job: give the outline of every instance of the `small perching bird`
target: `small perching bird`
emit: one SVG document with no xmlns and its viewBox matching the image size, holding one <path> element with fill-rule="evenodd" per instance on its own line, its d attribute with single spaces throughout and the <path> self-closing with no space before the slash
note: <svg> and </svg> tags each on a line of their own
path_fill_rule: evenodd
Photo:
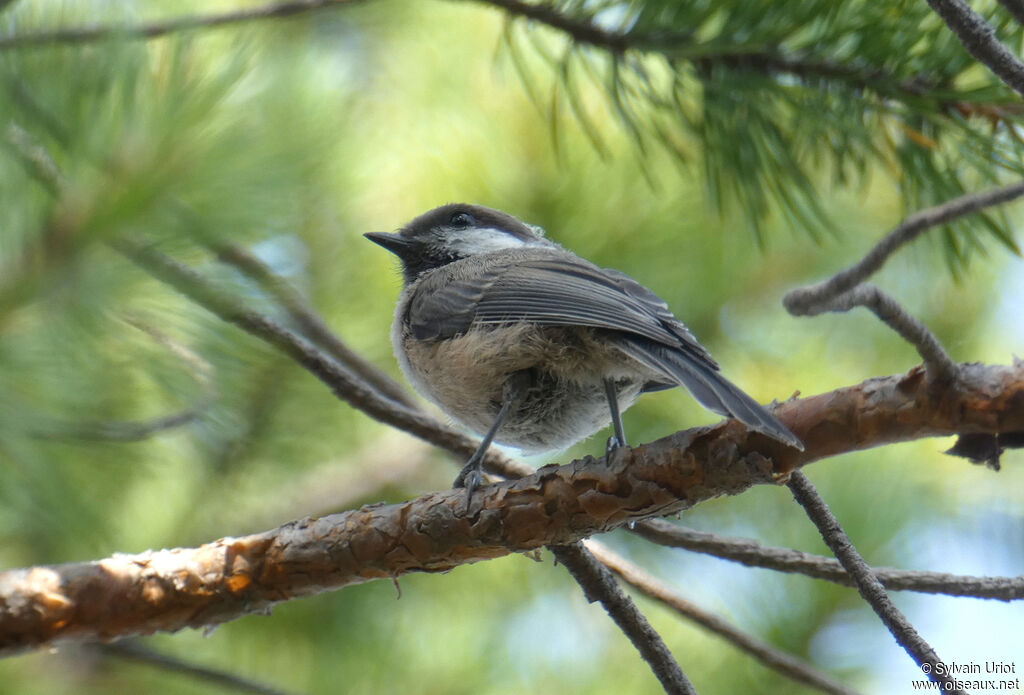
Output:
<svg viewBox="0 0 1024 695">
<path fill-rule="evenodd" d="M 619 271 L 600 268 L 545 238 L 542 230 L 497 210 L 469 204 L 448 204 L 415 218 L 397 233 L 368 233 L 366 237 L 397 255 L 403 265 L 404 286 L 397 308 L 391 340 L 402 369 L 414 387 L 456 421 L 483 436 L 483 442 L 455 480 L 455 487 L 466 486 L 468 496 L 480 482 L 482 461 L 492 441 L 535 453 L 563 449 L 613 423 L 615 435 L 608 448 L 627 445 L 620 415 L 643 393 L 683 385 L 708 410 L 738 419 L 750 428 L 801 450 L 804 444 L 770 412 L 721 375 L 718 364 L 657 295 Z"/>
</svg>

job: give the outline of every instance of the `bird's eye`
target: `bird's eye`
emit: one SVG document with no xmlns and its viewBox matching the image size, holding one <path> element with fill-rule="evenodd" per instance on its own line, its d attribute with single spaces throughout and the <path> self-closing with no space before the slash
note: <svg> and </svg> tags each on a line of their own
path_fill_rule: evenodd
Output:
<svg viewBox="0 0 1024 695">
<path fill-rule="evenodd" d="M 452 215 L 449 222 L 451 226 L 462 228 L 469 227 L 475 223 L 475 219 L 470 214 L 463 212 L 459 212 Z"/>
</svg>

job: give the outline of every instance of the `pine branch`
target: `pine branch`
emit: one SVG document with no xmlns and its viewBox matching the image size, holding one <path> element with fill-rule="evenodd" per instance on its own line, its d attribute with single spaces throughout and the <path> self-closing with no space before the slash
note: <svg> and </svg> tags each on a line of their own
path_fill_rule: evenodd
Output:
<svg viewBox="0 0 1024 695">
<path fill-rule="evenodd" d="M 273 2 L 266 5 L 214 14 L 187 15 L 172 19 L 136 26 L 117 27 L 105 26 L 63 29 L 5 36 L 0 36 L 0 50 L 48 46 L 60 44 L 84 44 L 110 40 L 122 40 L 129 39 L 146 40 L 191 30 L 222 27 L 270 19 L 286 18 L 338 6 L 354 5 L 363 0 L 292 0 L 284 2 Z"/>
<path fill-rule="evenodd" d="M 826 693 L 837 695 L 856 695 L 856 691 L 852 690 L 806 662 L 742 631 L 724 620 L 676 594 L 666 585 L 653 577 L 642 568 L 615 553 L 599 542 L 588 540 L 583 544 L 602 564 L 647 596 L 666 605 L 684 617 L 720 636 L 736 647 L 782 675 L 795 681 Z"/>
<path fill-rule="evenodd" d="M 445 572 L 459 565 L 550 545 L 564 545 L 640 520 L 678 512 L 715 497 L 740 493 L 754 484 L 773 484 L 794 467 L 847 451 L 925 436 L 938 436 L 966 430 L 1024 430 L 1024 365 L 1005 367 L 964 364 L 958 388 L 938 392 L 917 369 L 907 375 L 877 379 L 812 398 L 787 401 L 775 413 L 807 443 L 802 453 L 748 432 L 736 422 L 676 434 L 636 448 L 618 450 L 610 461 L 588 457 L 564 466 L 547 466 L 522 479 L 485 486 L 475 494 L 467 514 L 463 490 L 432 493 L 400 504 L 370 506 L 340 514 L 298 521 L 260 534 L 219 540 L 197 548 L 155 551 L 134 555 L 118 555 L 96 562 L 31 568 L 0 573 L 0 655 L 67 639 L 95 639 L 211 625 L 261 611 L 276 602 L 380 578 L 393 578 L 408 572 Z"/>
<path fill-rule="evenodd" d="M 627 594 L 621 589 L 610 571 L 600 562 L 580 542 L 571 545 L 551 546 L 550 550 L 581 586 L 589 602 L 600 601 L 611 618 L 628 637 L 651 667 L 666 693 L 673 695 L 696 695 L 694 688 L 683 672 L 660 636 L 652 627 Z"/>
<path fill-rule="evenodd" d="M 975 431 L 992 433 L 1024 430 L 1020 423 L 1015 427 L 989 421 L 973 422 L 969 414 L 1003 407 L 991 401 L 994 393 L 982 393 L 976 389 L 993 387 L 977 381 L 978 374 L 964 375 L 964 384 L 941 390 L 942 398 L 964 401 L 962 415 L 941 411 L 933 396 L 914 405 L 918 418 L 904 412 L 898 420 L 890 416 L 905 404 L 899 393 L 910 393 L 931 385 L 920 370 L 913 370 L 905 376 L 878 380 L 825 395 L 782 403 L 775 412 L 805 443 L 809 449 L 802 454 L 765 436 L 748 431 L 732 420 L 709 430 L 711 440 L 723 438 L 773 459 L 776 469 L 782 474 L 817 458 L 917 437 Z M 151 248 L 123 240 L 116 245 L 120 251 L 154 275 L 225 320 L 262 339 L 296 360 L 342 398 L 380 421 L 388 423 L 461 456 L 469 456 L 477 447 L 472 440 L 440 425 L 431 418 L 399 406 L 380 395 L 309 342 L 266 317 L 247 309 L 241 303 L 219 292 L 199 274 Z M 529 468 L 491 451 L 487 463 L 496 472 L 528 473 Z M 815 420 L 826 415 L 837 421 L 857 424 L 841 432 L 821 421 L 819 430 Z M 861 399 L 881 399 L 878 409 L 869 408 Z M 980 365 L 964 365 L 964 370 L 988 369 Z M 881 407 L 890 396 L 892 411 Z M 862 407 L 867 414 L 853 413 Z"/>
<path fill-rule="evenodd" d="M 794 471 L 788 484 L 796 500 L 805 510 L 826 543 L 854 581 L 859 593 L 872 608 L 900 644 L 920 667 L 928 664 L 931 668 L 925 671 L 933 681 L 942 685 L 944 691 L 964 694 L 942 667 L 942 663 L 934 650 L 920 635 L 913 626 L 891 600 L 871 569 L 857 551 L 837 520 L 808 478 L 800 471 Z"/>
<path fill-rule="evenodd" d="M 498 7 L 508 12 L 512 16 L 522 17 L 539 22 L 568 34 L 576 42 L 610 50 L 615 53 L 622 53 L 635 45 L 629 36 L 623 33 L 607 30 L 587 20 L 581 20 L 560 12 L 553 7 L 542 4 L 524 2 L 520 0 L 477 0 L 482 3 Z"/>
<path fill-rule="evenodd" d="M 1024 1 L 1020 0 L 998 0 L 1001 5 L 1013 16 L 1018 23 L 1024 24 Z"/>
<path fill-rule="evenodd" d="M 993 27 L 986 22 L 984 18 L 961 0 L 928 0 L 928 4 L 941 17 L 960 40 L 964 47 L 972 56 L 985 65 L 1001 80 L 1019 94 L 1024 96 L 1024 65 L 999 40 Z"/>
<path fill-rule="evenodd" d="M 342 369 L 341 374 L 333 374 L 337 393 L 347 395 L 365 409 L 368 404 L 386 407 L 379 399 L 387 399 L 410 415 L 418 415 L 418 408 L 398 384 L 344 344 L 306 303 L 299 293 L 260 261 L 240 247 L 223 244 L 214 249 L 222 261 L 233 265 L 260 285 L 283 306 L 302 329 L 337 361 Z M 650 626 L 629 598 L 608 575 L 608 571 L 593 560 L 579 544 L 551 549 L 568 566 L 590 601 L 600 600 L 618 626 L 627 634 L 668 692 L 690 695 L 694 690 L 658 634 Z M 286 329 L 260 317 L 251 317 L 243 306 L 217 291 L 191 270 L 149 248 L 122 240 L 112 244 L 124 254 L 194 299 L 205 297 L 208 306 L 226 320 L 232 315 L 266 340 L 271 333 L 291 340 L 290 345 L 312 358 L 317 350 Z M 119 423 L 116 430 L 110 426 L 94 429 L 109 438 L 115 431 L 123 437 L 132 436 L 138 438 L 192 420 L 191 413 L 187 419 L 180 416 L 147 423 Z M 51 193 L 58 192 L 60 172 L 56 168 L 43 171 L 43 179 L 53 184 Z M 178 203 L 179 213 L 190 215 L 188 209 Z"/>
<path fill-rule="evenodd" d="M 766 546 L 752 539 L 725 537 L 717 534 L 693 530 L 658 518 L 636 523 L 633 532 L 650 541 L 662 545 L 703 553 L 749 566 L 800 574 L 846 586 L 855 586 L 852 579 L 836 559 L 787 548 Z M 1012 577 L 980 577 L 925 571 L 905 570 L 874 566 L 873 571 L 886 589 L 1010 601 L 1024 599 L 1024 576 Z"/>
</svg>

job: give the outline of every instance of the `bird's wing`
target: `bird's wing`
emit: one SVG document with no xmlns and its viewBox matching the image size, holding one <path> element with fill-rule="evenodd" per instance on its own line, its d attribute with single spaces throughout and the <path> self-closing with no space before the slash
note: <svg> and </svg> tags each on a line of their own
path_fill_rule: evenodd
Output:
<svg viewBox="0 0 1024 695">
<path fill-rule="evenodd" d="M 464 333 L 475 325 L 497 324 L 525 321 L 542 325 L 565 326 L 585 326 L 622 332 L 641 337 L 686 353 L 690 357 L 715 370 L 719 367 L 688 330 L 669 310 L 666 303 L 649 290 L 622 273 L 600 268 L 572 254 L 545 250 L 539 253 L 520 252 L 492 258 L 483 263 L 469 264 L 458 262 L 449 266 L 453 272 L 440 276 L 449 280 L 443 283 L 426 281 L 417 288 L 410 307 L 410 327 L 414 336 L 421 339 L 441 339 Z"/>
<path fill-rule="evenodd" d="M 720 374 L 718 365 L 657 295 L 619 271 L 602 269 L 568 252 L 538 251 L 495 254 L 487 259 L 474 258 L 470 264 L 460 260 L 448 266 L 451 272 L 428 276 L 416 289 L 409 308 L 409 324 L 413 335 L 420 339 L 441 339 L 456 336 L 478 325 L 510 323 L 520 321 L 556 326 L 584 326 L 615 331 L 614 342 L 628 355 L 663 376 L 649 383 L 649 390 L 681 383 L 706 407 L 721 414 L 735 416 L 752 428 L 803 450 L 802 442 L 768 411 Z"/>
</svg>

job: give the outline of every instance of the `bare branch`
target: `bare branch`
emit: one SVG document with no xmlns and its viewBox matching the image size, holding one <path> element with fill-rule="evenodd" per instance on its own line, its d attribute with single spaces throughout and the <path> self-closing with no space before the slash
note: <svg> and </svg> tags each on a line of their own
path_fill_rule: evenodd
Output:
<svg viewBox="0 0 1024 695">
<path fill-rule="evenodd" d="M 548 545 L 566 545 L 637 520 L 675 513 L 720 495 L 737 494 L 755 484 L 773 484 L 790 469 L 840 452 L 923 436 L 975 430 L 1024 431 L 1024 367 L 963 365 L 961 382 L 937 396 L 918 369 L 906 376 L 878 379 L 820 396 L 783 403 L 775 412 L 808 444 L 806 452 L 797 452 L 731 422 L 676 434 L 642 446 L 617 450 L 610 460 L 587 457 L 565 466 L 547 466 L 524 478 L 482 487 L 473 497 L 468 513 L 463 490 L 436 492 L 396 505 L 373 505 L 341 514 L 297 521 L 266 533 L 219 540 L 195 549 L 160 550 L 134 555 L 117 555 L 100 561 L 0 572 L 0 655 L 67 639 L 94 640 L 215 624 L 263 610 L 273 603 L 375 579 L 395 577 L 408 572 L 443 572 L 463 564 Z M 327 379 L 340 367 L 329 361 L 322 365 L 302 355 L 302 363 L 319 368 Z M 397 411 L 395 403 L 381 399 L 386 407 Z"/>
<path fill-rule="evenodd" d="M 969 54 L 989 68 L 998 78 L 1024 97 L 1024 66 L 999 40 L 993 27 L 986 22 L 984 18 L 961 0 L 928 0 L 929 5 L 946 23 L 959 39 Z"/>
<path fill-rule="evenodd" d="M 551 550 L 577 581 L 590 601 L 600 601 L 614 621 L 633 643 L 667 692 L 688 694 L 694 692 L 690 683 L 656 631 L 603 567 L 592 558 L 580 544 L 568 546 L 551 546 Z M 233 265 L 259 284 L 282 304 L 307 335 L 379 393 L 410 409 L 417 408 L 404 389 L 342 342 L 307 304 L 295 289 L 254 256 L 234 245 L 221 245 L 215 249 L 222 260 Z"/>
<path fill-rule="evenodd" d="M 861 284 L 828 301 L 814 307 L 806 315 L 816 315 L 825 311 L 843 313 L 857 306 L 863 306 L 871 310 L 880 320 L 913 345 L 921 356 L 931 379 L 941 383 L 952 381 L 957 375 L 957 366 L 937 338 L 924 324 L 909 313 L 891 296 L 872 284 Z"/>
<path fill-rule="evenodd" d="M 393 379 L 344 343 L 309 305 L 296 288 L 271 270 L 266 264 L 245 249 L 233 244 L 217 244 L 214 250 L 220 260 L 233 266 L 257 283 L 283 306 L 305 335 L 381 394 L 410 409 L 419 408 L 406 389 Z"/>
<path fill-rule="evenodd" d="M 579 542 L 571 545 L 553 546 L 549 548 L 559 562 L 567 569 L 583 590 L 586 597 L 590 602 L 600 601 L 611 618 L 626 635 L 648 663 L 664 689 L 668 694 L 696 695 L 694 688 L 683 672 L 660 636 L 653 628 L 628 595 L 622 590 L 609 570 L 600 562 Z"/>
<path fill-rule="evenodd" d="M 290 17 L 337 6 L 354 5 L 361 0 L 292 0 L 285 2 L 274 2 L 261 6 L 230 11 L 218 14 L 190 15 L 133 27 L 96 27 L 74 28 L 0 37 L 0 49 L 33 47 L 57 44 L 82 44 L 114 39 L 149 39 L 195 29 L 220 27 L 270 19 Z"/>
<path fill-rule="evenodd" d="M 712 533 L 697 531 L 660 519 L 651 519 L 635 524 L 633 532 L 654 543 L 704 553 L 749 566 L 801 574 L 847 586 L 854 586 L 853 580 L 836 559 L 787 548 L 766 546 L 752 539 L 727 537 Z M 1012 601 L 1024 598 L 1024 576 L 1012 577 L 980 577 L 924 571 L 905 570 L 876 566 L 873 570 L 876 576 L 888 590 L 906 590 L 928 593 Z"/>
<path fill-rule="evenodd" d="M 459 455 L 469 457 L 478 445 L 470 438 L 458 433 L 419 411 L 410 410 L 382 396 L 346 367 L 330 357 L 307 340 L 265 316 L 250 310 L 239 301 L 221 292 L 199 273 L 152 248 L 136 242 L 121 240 L 112 244 L 116 249 L 158 279 L 170 285 L 219 317 L 274 346 L 299 363 L 328 386 L 340 398 L 380 421 L 394 426 Z M 495 470 L 529 472 L 529 468 L 522 465 L 518 468 L 506 457 L 493 450 L 487 456 L 488 466 Z"/>
<path fill-rule="evenodd" d="M 871 380 L 865 384 L 814 397 L 782 403 L 775 412 L 808 446 L 803 453 L 744 428 L 733 420 L 709 429 L 701 441 L 720 439 L 772 459 L 781 474 L 819 458 L 912 438 L 970 432 L 993 433 L 1024 430 L 1024 426 L 1009 424 L 1014 418 L 992 419 L 1008 405 L 1004 395 L 1017 377 L 1018 369 L 963 365 L 962 384 L 935 394 L 923 372 L 915 369 L 904 376 Z M 303 338 L 222 293 L 198 273 L 148 246 L 123 240 L 115 247 L 148 271 L 225 320 L 281 349 L 331 388 L 341 398 L 378 420 L 395 426 L 461 456 L 469 456 L 477 448 L 473 440 L 439 424 L 435 419 L 402 407 L 385 398 Z M 490 470 L 509 475 L 529 474 L 531 468 L 492 451 L 487 457 Z M 956 412 L 947 405 L 958 400 L 964 404 Z M 851 424 L 841 430 L 830 424 L 838 421 Z M 888 407 L 900 409 L 900 418 L 893 417 Z M 907 394 L 918 394 L 918 400 L 907 403 Z"/>
<path fill-rule="evenodd" d="M 846 292 L 862 282 L 879 270 L 893 253 L 903 245 L 912 241 L 930 228 L 951 222 L 989 207 L 1012 201 L 1024 195 L 1024 181 L 1014 184 L 981 192 L 964 195 L 932 208 L 920 211 L 908 217 L 897 227 L 874 246 L 860 262 L 836 274 L 828 280 L 809 286 L 792 290 L 783 298 L 784 305 L 790 313 L 797 316 L 809 314 L 816 307 Z"/>
<path fill-rule="evenodd" d="M 795 681 L 833 695 L 856 695 L 856 691 L 852 690 L 806 662 L 744 632 L 724 620 L 676 594 L 669 587 L 652 576 L 639 566 L 627 560 L 597 541 L 587 540 L 582 543 L 598 560 L 628 583 L 649 597 L 670 607 L 684 617 L 718 635 L 770 668 Z"/>
<path fill-rule="evenodd" d="M 106 657 L 136 662 L 230 689 L 238 692 L 251 693 L 258 695 L 288 695 L 287 692 L 222 670 L 198 665 L 151 649 L 134 640 L 124 640 L 108 644 L 93 645 L 95 650 Z"/>
<path fill-rule="evenodd" d="M 934 334 L 922 323 L 912 316 L 893 298 L 876 287 L 862 284 L 866 279 L 879 270 L 895 251 L 930 228 L 953 221 L 991 206 L 1008 202 L 1024 195 L 1024 181 L 1007 186 L 962 196 L 935 207 L 918 212 L 908 218 L 873 247 L 860 262 L 841 271 L 829 279 L 810 286 L 794 289 L 787 293 L 783 299 L 784 306 L 793 316 L 813 316 L 827 311 L 844 312 L 855 306 L 865 306 L 902 337 L 915 346 L 922 358 L 931 378 L 940 383 L 954 380 L 957 376 L 957 367 Z"/>
<path fill-rule="evenodd" d="M 147 420 L 125 421 L 77 421 L 54 420 L 32 428 L 30 435 L 39 439 L 62 440 L 73 439 L 91 441 L 126 442 L 135 442 L 144 440 L 167 431 L 187 425 L 199 419 L 202 413 L 195 408 Z"/>
<path fill-rule="evenodd" d="M 853 579 L 860 594 L 876 613 L 898 642 L 920 667 L 927 664 L 932 667 L 926 672 L 932 680 L 943 685 L 946 692 L 964 693 L 946 673 L 936 652 L 923 638 L 891 600 L 872 570 L 858 552 L 836 518 L 807 477 L 800 471 L 794 471 L 788 483 L 796 501 L 803 507 L 826 543 Z"/>
</svg>

